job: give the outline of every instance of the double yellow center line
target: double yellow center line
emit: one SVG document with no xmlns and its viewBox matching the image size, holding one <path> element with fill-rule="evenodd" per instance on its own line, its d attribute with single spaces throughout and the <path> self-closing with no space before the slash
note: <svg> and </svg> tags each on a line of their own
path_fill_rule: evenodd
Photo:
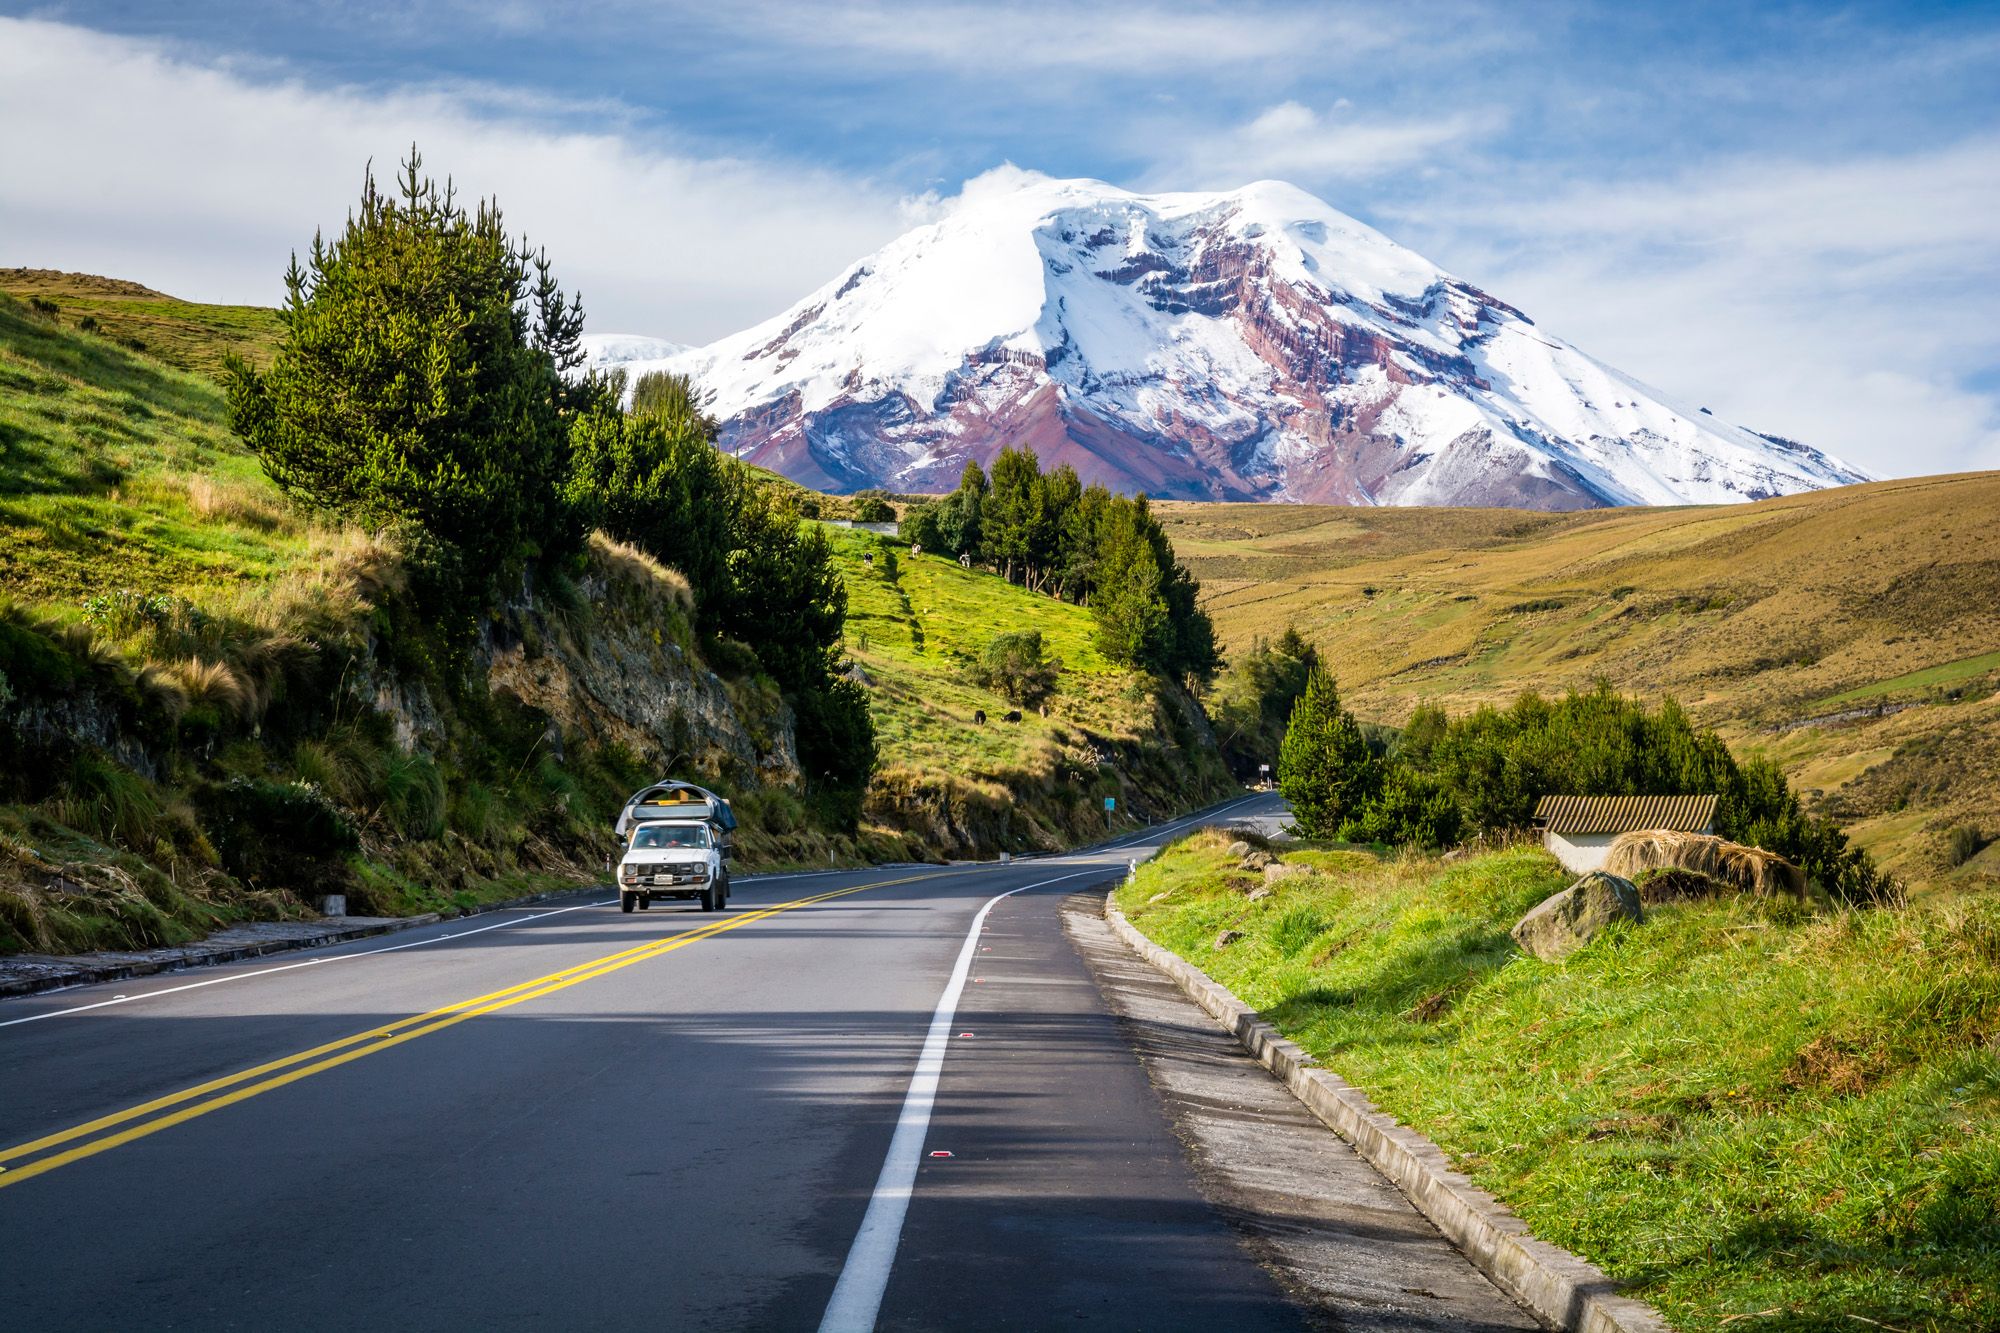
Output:
<svg viewBox="0 0 2000 1333">
<path fill-rule="evenodd" d="M 735 913 L 688 931 L 378 1027 L 231 1074 L 0 1151 L 0 1190 L 23 1181 L 380 1051 L 450 1027 L 588 981 L 774 915 L 869 890 L 926 877 L 913 875 L 830 891 L 757 910 Z"/>
</svg>

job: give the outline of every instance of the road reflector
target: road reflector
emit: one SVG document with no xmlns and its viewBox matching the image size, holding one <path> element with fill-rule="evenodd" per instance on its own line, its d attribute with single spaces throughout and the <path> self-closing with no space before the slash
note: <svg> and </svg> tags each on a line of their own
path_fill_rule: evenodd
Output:
<svg viewBox="0 0 2000 1333">
<path fill-rule="evenodd" d="M 974 1034 L 968 1031 L 969 1032 L 962 1032 L 958 1034 L 958 1038 L 971 1038 Z"/>
<path fill-rule="evenodd" d="M 950 1158 L 954 1155 L 951 1152 L 943 1150 L 933 1150 L 928 1155 L 932 1158 Z"/>
</svg>

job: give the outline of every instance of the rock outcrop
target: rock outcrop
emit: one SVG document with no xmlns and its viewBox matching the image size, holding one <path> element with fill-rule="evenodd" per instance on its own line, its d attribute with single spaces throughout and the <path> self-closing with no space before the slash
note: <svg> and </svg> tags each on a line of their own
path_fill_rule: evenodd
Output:
<svg viewBox="0 0 2000 1333">
<path fill-rule="evenodd" d="M 1584 945 L 1616 920 L 1643 921 L 1644 915 L 1638 891 L 1630 881 L 1597 870 L 1582 877 L 1566 889 L 1549 897 L 1518 921 L 1510 933 L 1520 948 L 1545 962 L 1558 962 Z"/>
</svg>

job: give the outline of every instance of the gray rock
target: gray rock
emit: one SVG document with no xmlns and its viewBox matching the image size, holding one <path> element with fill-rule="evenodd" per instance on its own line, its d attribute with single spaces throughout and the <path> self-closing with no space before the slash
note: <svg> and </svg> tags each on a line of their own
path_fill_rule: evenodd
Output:
<svg viewBox="0 0 2000 1333">
<path fill-rule="evenodd" d="M 1274 896 L 1273 890 L 1267 887 L 1259 887 L 1249 892 L 1248 901 L 1254 902 L 1270 898 Z"/>
<path fill-rule="evenodd" d="M 1263 867 L 1263 876 L 1267 885 L 1273 884 L 1282 879 L 1295 874 L 1304 873 L 1308 868 L 1304 866 L 1288 864 L 1276 861 Z"/>
<path fill-rule="evenodd" d="M 1234 929 L 1225 929 L 1216 936 L 1213 947 L 1218 950 L 1223 949 L 1242 937 L 1242 932 Z"/>
<path fill-rule="evenodd" d="M 1510 935 L 1523 950 L 1546 962 L 1560 961 L 1617 920 L 1643 921 L 1644 914 L 1636 887 L 1628 880 L 1596 870 L 1540 903 L 1513 927 Z"/>
<path fill-rule="evenodd" d="M 1269 852 L 1259 849 L 1250 851 L 1241 859 L 1241 867 L 1246 870 L 1253 871 L 1262 871 L 1267 867 L 1277 862 L 1278 858 Z"/>
<path fill-rule="evenodd" d="M 1226 856 L 1239 859 L 1248 855 L 1251 850 L 1250 846 L 1246 841 L 1238 840 L 1230 844 L 1226 850 Z"/>
</svg>

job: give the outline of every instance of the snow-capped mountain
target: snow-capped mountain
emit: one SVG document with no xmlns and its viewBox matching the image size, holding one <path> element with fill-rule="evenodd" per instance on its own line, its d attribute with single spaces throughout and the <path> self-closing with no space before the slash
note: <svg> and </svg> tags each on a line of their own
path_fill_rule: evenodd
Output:
<svg viewBox="0 0 2000 1333">
<path fill-rule="evenodd" d="M 633 374 L 656 365 L 689 372 L 712 393 L 726 448 L 816 488 L 948 490 L 969 457 L 985 462 L 1005 444 L 1033 446 L 1047 468 L 1067 461 L 1088 481 L 1157 496 L 1403 505 L 1497 505 L 1547 509 L 1746 500 L 1868 479 L 1863 473 L 1803 445 L 1756 434 L 1676 404 L 1538 328 L 1527 316 L 1293 186 L 1263 181 L 1229 193 L 1134 194 L 1099 182 L 1019 175 L 974 183 L 944 218 L 904 234 L 774 319 L 705 347 L 626 363 Z"/>
<path fill-rule="evenodd" d="M 686 345 L 646 335 L 616 333 L 599 335 L 586 333 L 581 340 L 586 358 L 583 370 L 603 372 L 635 363 L 656 363 L 690 350 Z"/>
</svg>

